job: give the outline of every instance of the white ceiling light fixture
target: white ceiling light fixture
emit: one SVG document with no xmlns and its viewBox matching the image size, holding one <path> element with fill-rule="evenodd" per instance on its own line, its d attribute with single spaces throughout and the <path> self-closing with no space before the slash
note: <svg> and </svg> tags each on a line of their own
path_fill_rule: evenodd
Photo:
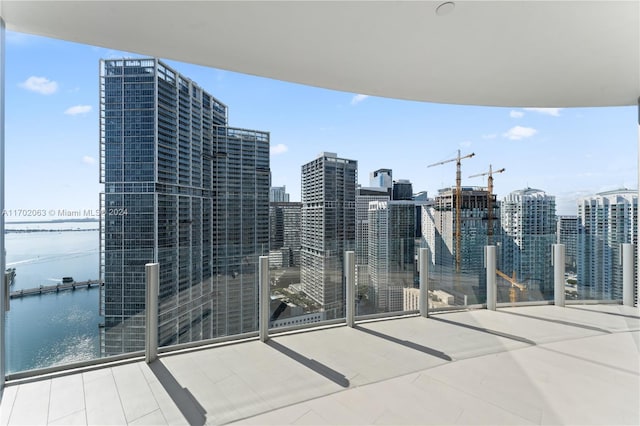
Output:
<svg viewBox="0 0 640 426">
<path fill-rule="evenodd" d="M 436 8 L 436 14 L 439 16 L 444 16 L 450 14 L 455 8 L 455 3 L 453 2 L 445 2 L 441 4 Z"/>
</svg>

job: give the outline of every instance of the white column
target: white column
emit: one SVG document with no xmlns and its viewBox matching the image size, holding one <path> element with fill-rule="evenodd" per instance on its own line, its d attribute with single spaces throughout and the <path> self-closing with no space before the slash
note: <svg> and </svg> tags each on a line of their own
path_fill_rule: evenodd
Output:
<svg viewBox="0 0 640 426">
<path fill-rule="evenodd" d="M 150 363 L 157 359 L 158 349 L 158 307 L 159 285 L 159 263 L 149 263 L 145 265 L 146 281 L 146 310 L 145 353 L 145 362 Z"/>
<path fill-rule="evenodd" d="M 622 252 L 622 259 L 623 291 L 623 305 L 633 307 L 634 303 L 634 255 L 634 244 L 626 243 L 621 246 Z"/>
<path fill-rule="evenodd" d="M 261 342 L 266 342 L 269 338 L 270 299 L 270 287 L 269 264 L 269 256 L 259 256 L 259 284 L 258 282 L 259 289 L 259 338 Z"/>
<path fill-rule="evenodd" d="M 495 311 L 496 309 L 496 301 L 497 297 L 496 290 L 496 247 L 492 245 L 493 246 L 485 246 L 485 254 L 486 282 L 487 287 L 486 291 L 487 303 L 487 309 Z"/>
<path fill-rule="evenodd" d="M 565 244 L 552 244 L 552 264 L 554 268 L 554 302 L 556 306 L 565 307 Z"/>
<path fill-rule="evenodd" d="M 344 272 L 346 291 L 346 322 L 348 327 L 354 327 L 355 323 L 355 255 L 354 251 L 345 251 L 344 258 Z"/>
<path fill-rule="evenodd" d="M 428 307 L 428 281 L 429 261 L 428 248 L 421 248 L 419 252 L 419 299 L 420 315 L 426 318 L 429 316 Z"/>
</svg>

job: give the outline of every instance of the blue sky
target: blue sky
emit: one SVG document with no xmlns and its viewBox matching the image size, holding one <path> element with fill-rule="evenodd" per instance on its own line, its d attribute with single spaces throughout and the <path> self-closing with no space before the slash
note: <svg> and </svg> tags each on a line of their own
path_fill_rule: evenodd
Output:
<svg viewBox="0 0 640 426">
<path fill-rule="evenodd" d="M 179 72 L 190 78 L 229 107 L 230 126 L 270 131 L 272 148 L 271 163 L 273 186 L 286 185 L 293 201 L 300 199 L 300 166 L 324 151 L 336 152 L 342 157 L 358 160 L 360 184 L 367 187 L 369 172 L 379 168 L 392 168 L 395 179 L 410 179 L 416 192 L 426 190 L 433 197 L 441 187 L 455 185 L 455 162 L 427 169 L 429 164 L 455 157 L 459 148 L 463 155 L 474 152 L 476 156 L 462 163 L 463 185 L 485 186 L 486 177 L 468 179 L 470 175 L 504 167 L 506 172 L 494 176 L 494 190 L 500 199 L 513 190 L 529 187 L 541 189 L 556 197 L 558 214 L 576 214 L 576 198 L 622 187 L 637 188 L 637 107 L 561 109 L 543 109 L 475 107 L 403 101 L 321 89 L 171 61 L 166 61 Z M 98 208 L 99 178 L 98 84 L 99 59 L 138 55 L 7 31 L 6 54 L 6 209 L 82 210 Z"/>
</svg>

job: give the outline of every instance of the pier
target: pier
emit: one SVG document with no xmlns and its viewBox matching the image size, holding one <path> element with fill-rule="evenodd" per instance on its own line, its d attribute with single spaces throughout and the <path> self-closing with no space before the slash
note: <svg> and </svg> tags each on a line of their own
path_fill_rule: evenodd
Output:
<svg viewBox="0 0 640 426">
<path fill-rule="evenodd" d="M 10 292 L 10 299 L 29 296 L 51 293 L 57 293 L 61 291 L 66 291 L 70 290 L 73 291 L 82 288 L 100 287 L 103 283 L 99 280 L 90 280 L 86 281 L 65 283 L 60 283 L 53 285 L 36 287 L 36 288 L 23 289 Z"/>
</svg>

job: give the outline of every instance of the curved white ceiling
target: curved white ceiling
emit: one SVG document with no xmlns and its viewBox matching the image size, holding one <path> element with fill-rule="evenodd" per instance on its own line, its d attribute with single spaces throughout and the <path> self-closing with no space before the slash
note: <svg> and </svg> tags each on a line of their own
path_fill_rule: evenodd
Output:
<svg viewBox="0 0 640 426">
<path fill-rule="evenodd" d="M 552 107 L 634 105 L 640 96 L 640 0 L 618 1 L 456 1 L 437 10 L 445 1 L 68 1 L 2 0 L 0 12 L 8 29 L 198 64 L 293 82 L 356 93 L 422 101 L 463 104 L 530 107 Z"/>
</svg>

